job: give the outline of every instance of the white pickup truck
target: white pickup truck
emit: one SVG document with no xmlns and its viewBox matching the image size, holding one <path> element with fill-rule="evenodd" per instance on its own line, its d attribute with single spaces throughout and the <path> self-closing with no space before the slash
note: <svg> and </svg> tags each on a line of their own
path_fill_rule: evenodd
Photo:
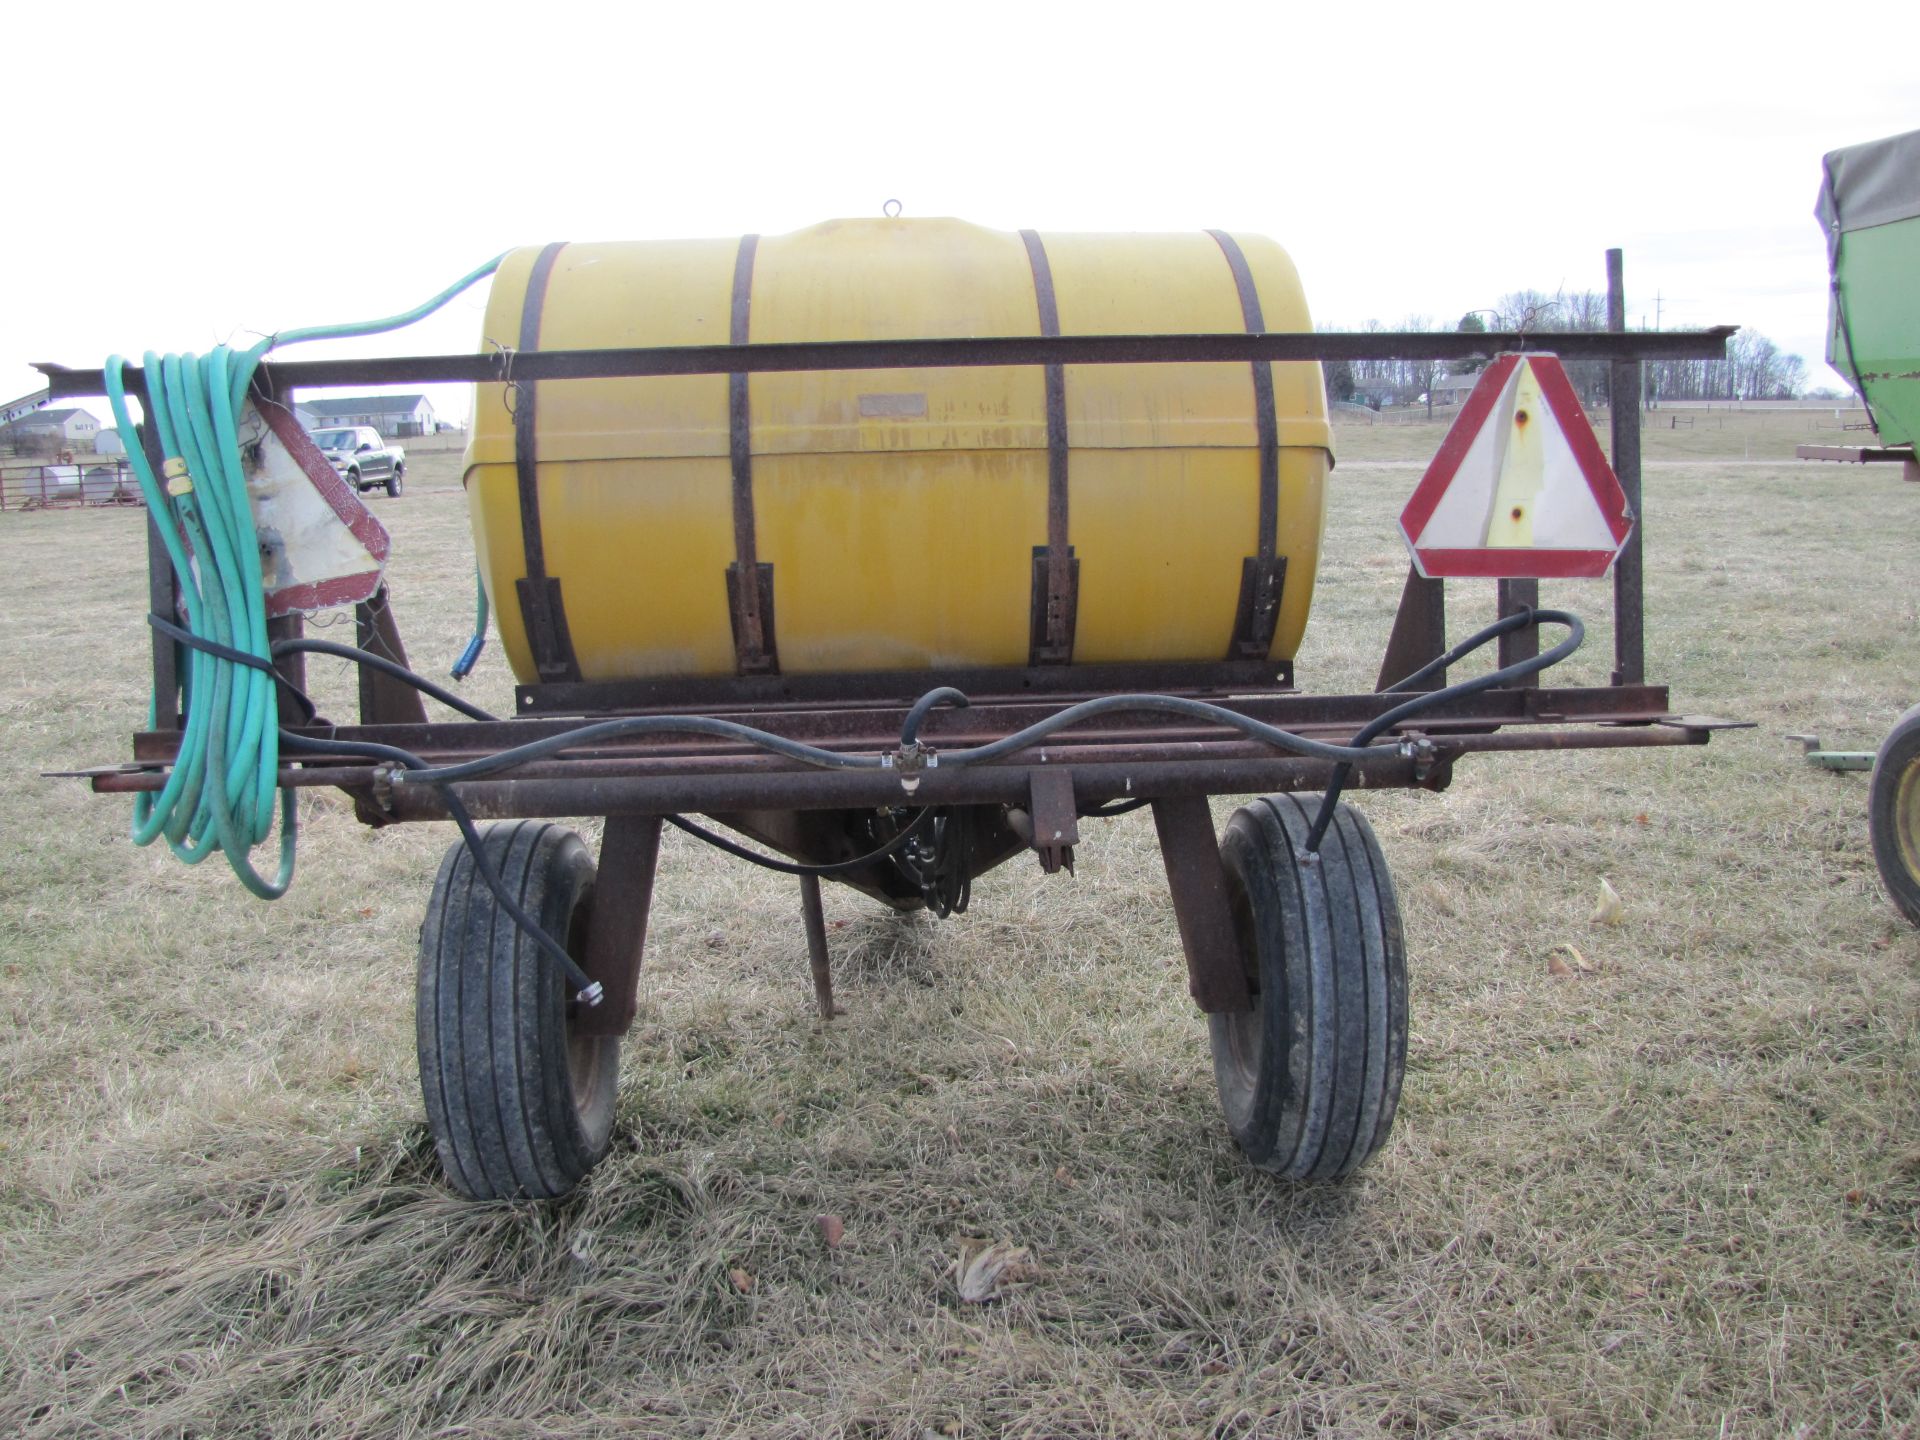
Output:
<svg viewBox="0 0 1920 1440">
<path fill-rule="evenodd" d="M 318 428 L 312 432 L 312 438 L 337 472 L 360 492 L 383 485 L 390 497 L 401 495 L 405 471 L 405 455 L 402 447 L 385 442 L 373 428 L 364 426 Z"/>
</svg>

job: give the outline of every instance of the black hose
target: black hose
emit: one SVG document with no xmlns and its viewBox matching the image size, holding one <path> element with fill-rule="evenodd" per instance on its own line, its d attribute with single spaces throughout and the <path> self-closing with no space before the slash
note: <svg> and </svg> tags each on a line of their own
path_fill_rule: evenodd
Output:
<svg viewBox="0 0 1920 1440">
<path fill-rule="evenodd" d="M 973 847 L 973 810 L 968 806 L 948 810 L 937 819 L 927 845 L 916 844 L 901 857 L 901 865 L 915 881 L 929 910 L 940 920 L 966 911 L 970 900 L 971 875 L 969 863 Z"/>
<path fill-rule="evenodd" d="M 566 950 L 510 894 L 487 857 L 477 829 L 469 812 L 450 786 L 442 784 L 435 787 L 468 848 L 483 882 L 516 925 L 563 968 L 578 1000 L 593 1006 L 600 1003 L 601 990 Z M 279 735 L 281 747 L 291 753 L 318 755 L 344 754 L 364 758 L 383 759 L 417 771 L 426 767 L 423 759 L 401 748 L 370 742 L 311 739 L 282 728 Z"/>
<path fill-rule="evenodd" d="M 920 834 L 935 812 L 931 806 L 920 810 L 910 823 L 878 849 L 848 860 L 819 864 L 810 864 L 782 860 L 760 854 L 677 814 L 669 814 L 661 817 L 684 832 L 733 856 L 776 872 L 804 876 L 830 876 L 853 871 L 894 855 Z"/>
<path fill-rule="evenodd" d="M 260 656 L 209 640 L 169 621 L 150 611 L 146 617 L 149 626 L 190 649 L 199 650 L 230 662 L 266 671 L 283 691 L 287 693 L 302 710 L 305 720 L 310 723 L 317 717 L 317 709 L 307 695 Z"/>
<path fill-rule="evenodd" d="M 499 718 L 430 680 L 389 659 L 360 648 L 323 640 L 301 637 L 274 642 L 269 651 L 276 659 L 283 654 L 295 652 L 323 654 L 343 658 L 374 669 L 406 684 L 473 720 L 495 723 Z"/>
<path fill-rule="evenodd" d="M 866 756 L 830 751 L 730 721 L 702 716 L 641 715 L 621 717 L 590 724 L 460 764 L 411 771 L 404 776 L 408 783 L 443 784 L 485 777 L 586 744 L 636 735 L 703 735 L 744 742 L 782 756 L 827 769 L 881 769 L 887 763 L 879 755 Z"/>
<path fill-rule="evenodd" d="M 888 767 L 892 757 L 858 755 L 826 750 L 734 722 L 711 717 L 651 715 L 622 717 L 594 723 L 459 764 L 406 772 L 395 781 L 439 785 L 486 777 L 593 742 L 637 735 L 698 734 L 740 741 L 776 754 L 828 769 L 879 769 Z M 1229 726 L 1276 748 L 1336 762 L 1364 758 L 1364 747 L 1343 746 L 1310 739 L 1206 702 L 1166 695 L 1120 694 L 1083 701 L 1001 739 L 973 748 L 941 752 L 939 762 L 954 767 L 993 760 L 1029 747 L 1055 733 L 1096 716 L 1122 711 L 1164 711 Z"/>
<path fill-rule="evenodd" d="M 971 703 L 965 693 L 954 687 L 942 686 L 928 692 L 913 704 L 903 723 L 901 733 L 901 745 L 903 749 L 916 744 L 921 726 L 934 708 L 943 703 L 951 703 L 957 708 L 967 708 Z"/>
<path fill-rule="evenodd" d="M 1367 723 L 1346 746 L 1311 739 L 1207 702 L 1182 697 L 1148 694 L 1109 695 L 1080 702 L 1000 739 L 979 746 L 943 752 L 938 759 L 951 768 L 990 761 L 1026 749 L 1053 734 L 1097 716 L 1119 712 L 1154 711 L 1184 715 L 1231 728 L 1277 749 L 1334 762 L 1336 768 L 1306 845 L 1308 853 L 1316 852 L 1356 761 L 1368 757 L 1374 739 L 1402 721 L 1446 703 L 1548 669 L 1576 651 L 1584 640 L 1584 624 L 1568 611 L 1525 609 L 1499 619 L 1384 691 L 1394 694 L 1453 664 L 1502 635 L 1548 622 L 1569 627 L 1570 637 L 1547 652 L 1473 679 L 1413 696 Z M 740 741 L 770 752 L 828 769 L 883 769 L 889 758 L 829 751 L 731 721 L 701 716 L 629 716 L 593 723 L 461 764 L 440 767 L 412 764 L 394 777 L 396 782 L 426 783 L 436 787 L 495 774 L 593 742 L 635 735 L 699 734 Z M 902 746 L 914 744 L 926 716 L 940 703 L 966 704 L 965 694 L 952 687 L 940 687 L 922 696 L 909 710 L 902 729 Z M 361 651 L 338 647 L 346 656 L 383 666 L 390 664 Z"/>
<path fill-rule="evenodd" d="M 1233 728 L 1271 747 L 1310 757 L 1338 761 L 1364 758 L 1364 747 L 1338 745 L 1308 738 L 1213 704 L 1183 697 L 1153 694 L 1118 694 L 1082 701 L 1001 739 L 971 748 L 941 752 L 938 759 L 941 766 L 961 766 L 995 760 L 1029 747 L 1059 731 L 1092 718 L 1116 712 L 1155 711 L 1184 715 Z"/>
<path fill-rule="evenodd" d="M 1443 671 L 1499 636 L 1535 625 L 1541 612 L 1525 607 L 1493 622 L 1455 646 L 1445 654 L 1429 662 L 1407 676 L 1384 688 L 1380 693 L 1395 693 L 1410 689 L 1433 674 Z"/>
<path fill-rule="evenodd" d="M 1450 700 L 1476 693 L 1551 668 L 1577 651 L 1584 639 L 1584 624 L 1571 612 L 1527 607 L 1489 625 L 1443 657 L 1389 688 L 1391 692 L 1455 661 L 1501 635 L 1546 621 L 1569 628 L 1569 636 L 1550 650 L 1470 680 L 1416 696 L 1372 719 L 1354 736 L 1354 746 L 1364 750 L 1372 740 L 1401 721 Z M 1350 777 L 1353 765 L 1343 761 L 1334 771 L 1304 848 L 1308 854 L 1316 854 L 1335 813 L 1340 795 Z"/>
<path fill-rule="evenodd" d="M 1501 618 L 1381 692 L 1402 693 L 1501 636 L 1545 622 L 1566 626 L 1569 636 L 1548 651 L 1464 682 L 1416 694 L 1366 723 L 1345 746 L 1307 738 L 1214 704 L 1184 697 L 1149 694 L 1109 695 L 1077 703 L 994 742 L 942 753 L 938 759 L 951 768 L 982 763 L 1016 753 L 1084 720 L 1116 712 L 1156 711 L 1188 716 L 1234 729 L 1274 748 L 1336 763 L 1304 850 L 1316 854 L 1356 762 L 1371 754 L 1373 740 L 1403 721 L 1452 701 L 1546 670 L 1573 654 L 1584 641 L 1584 624 L 1569 611 L 1528 608 Z M 402 749 L 365 742 L 309 741 L 282 730 L 282 745 L 296 753 L 342 753 L 386 759 L 401 765 L 392 781 L 433 785 L 473 851 L 478 870 L 509 915 L 565 966 L 584 993 L 591 983 L 570 956 L 511 899 L 484 857 L 470 816 L 450 787 L 457 782 L 499 773 L 591 742 L 635 735 L 696 734 L 739 741 L 788 758 L 830 769 L 883 769 L 892 758 L 831 751 L 714 716 L 624 716 L 590 724 L 464 763 L 437 767 Z M 935 811 L 929 806 L 886 845 L 866 856 L 817 867 L 760 855 L 676 815 L 663 817 L 678 828 L 743 859 L 783 873 L 814 876 L 844 873 L 892 856 L 915 877 L 929 906 L 942 916 L 965 910 L 971 887 L 965 871 L 971 823 L 962 809 L 934 821 L 933 842 L 923 857 L 916 839 Z M 296 650 L 337 655 L 385 672 L 477 720 L 497 718 L 401 666 L 358 648 L 302 639 L 277 643 L 273 654 Z M 901 748 L 915 746 L 925 719 L 941 703 L 966 708 L 969 698 L 952 686 L 927 691 L 910 708 L 901 727 Z M 1142 798 L 1108 803 L 1085 811 L 1088 816 L 1120 815 L 1149 802 Z M 185 643 L 214 648 L 152 614 L 149 622 Z M 288 686 L 312 716 L 313 706 L 297 688 Z"/>
</svg>

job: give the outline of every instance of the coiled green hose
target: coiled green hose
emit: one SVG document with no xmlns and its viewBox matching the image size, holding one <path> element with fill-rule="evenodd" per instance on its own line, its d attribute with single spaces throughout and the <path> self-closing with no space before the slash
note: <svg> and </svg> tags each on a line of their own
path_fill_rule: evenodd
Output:
<svg viewBox="0 0 1920 1440">
<path fill-rule="evenodd" d="M 417 307 L 381 320 L 289 330 L 237 351 L 222 345 L 206 356 L 146 353 L 147 418 L 165 456 L 164 475 L 156 477 L 141 446 L 129 446 L 130 460 L 175 573 L 189 629 L 196 638 L 261 662 L 251 665 L 190 645 L 181 689 L 182 733 L 179 754 L 162 790 L 137 797 L 131 838 L 143 846 L 163 837 L 179 859 L 194 865 L 218 850 L 250 891 L 269 900 L 284 894 L 294 874 L 298 814 L 292 789 L 281 794 L 279 855 L 273 879 L 256 870 L 249 856 L 272 833 L 279 755 L 276 688 L 270 665 L 264 585 L 239 440 L 239 420 L 261 358 L 278 345 L 373 334 L 404 327 L 425 317 L 498 268 L 498 256 Z M 114 354 L 104 366 L 108 399 L 121 434 L 134 433 L 125 397 L 124 358 Z M 162 697 L 152 697 L 150 724 Z"/>
</svg>

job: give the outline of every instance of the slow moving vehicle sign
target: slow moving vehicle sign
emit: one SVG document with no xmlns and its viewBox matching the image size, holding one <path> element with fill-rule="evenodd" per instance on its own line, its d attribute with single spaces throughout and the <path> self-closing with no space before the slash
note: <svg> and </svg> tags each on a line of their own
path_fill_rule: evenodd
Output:
<svg viewBox="0 0 1920 1440">
<path fill-rule="evenodd" d="M 1544 352 L 1496 356 L 1471 394 L 1401 515 L 1401 528 L 1422 577 L 1591 578 L 1605 575 L 1631 532 L 1633 518 L 1624 492 L 1601 450 L 1558 357 Z"/>
</svg>

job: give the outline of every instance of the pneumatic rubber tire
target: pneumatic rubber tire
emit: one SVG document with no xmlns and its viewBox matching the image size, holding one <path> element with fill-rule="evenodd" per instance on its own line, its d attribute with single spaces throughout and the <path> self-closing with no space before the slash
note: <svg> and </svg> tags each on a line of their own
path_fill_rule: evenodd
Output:
<svg viewBox="0 0 1920 1440">
<path fill-rule="evenodd" d="M 422 927 L 416 1005 L 418 1057 L 427 1118 L 447 1180 L 469 1199 L 553 1198 L 571 1191 L 610 1147 L 618 1067 L 618 1037 L 571 1034 L 567 977 L 497 902 L 464 843 L 455 843 L 441 864 Z M 485 853 L 510 896 L 577 958 L 582 953 L 595 882 L 595 864 L 578 834 L 541 820 L 494 824 L 481 833 Z"/>
<path fill-rule="evenodd" d="M 1335 1180 L 1351 1175 L 1382 1146 L 1392 1126 L 1406 1065 L 1407 983 L 1403 932 L 1391 877 L 1370 826 L 1359 812 L 1342 803 L 1315 859 L 1304 848 L 1321 797 L 1278 794 L 1236 810 L 1221 845 L 1229 899 L 1246 976 L 1256 996 L 1252 1012 L 1209 1016 L 1216 1080 L 1229 1129 L 1252 1165 L 1291 1180 Z"/>
<path fill-rule="evenodd" d="M 391 471 L 385 482 L 385 488 L 390 498 L 398 498 L 402 493 L 404 477 L 404 467 L 396 464 Z"/>
<path fill-rule="evenodd" d="M 1920 705 L 1904 714 L 1880 746 L 1872 774 L 1869 798 L 1869 828 L 1875 861 L 1889 897 L 1909 922 L 1920 926 Z"/>
</svg>

